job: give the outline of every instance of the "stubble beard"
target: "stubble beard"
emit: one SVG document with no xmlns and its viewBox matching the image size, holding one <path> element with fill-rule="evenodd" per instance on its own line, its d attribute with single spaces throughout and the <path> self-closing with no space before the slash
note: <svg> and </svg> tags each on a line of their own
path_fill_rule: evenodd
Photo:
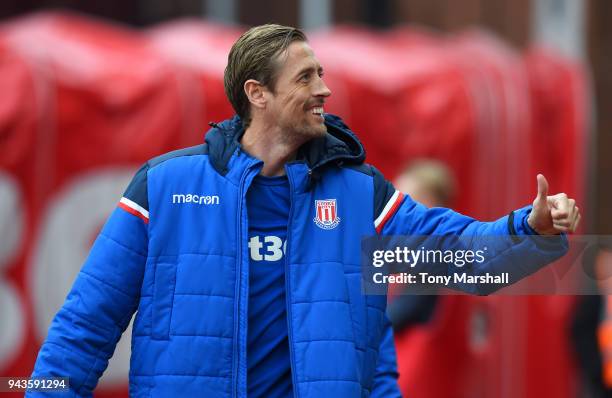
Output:
<svg viewBox="0 0 612 398">
<path fill-rule="evenodd" d="M 288 140 L 298 147 L 307 142 L 314 139 L 324 137 L 327 132 L 327 129 L 324 123 L 314 126 L 307 123 L 303 125 L 295 125 L 291 126 L 288 130 L 290 130 L 286 136 Z"/>
<path fill-rule="evenodd" d="M 306 120 L 302 128 L 302 135 L 308 139 L 312 139 L 322 137 L 327 133 L 327 129 L 324 123 L 320 123 L 314 124 Z"/>
</svg>

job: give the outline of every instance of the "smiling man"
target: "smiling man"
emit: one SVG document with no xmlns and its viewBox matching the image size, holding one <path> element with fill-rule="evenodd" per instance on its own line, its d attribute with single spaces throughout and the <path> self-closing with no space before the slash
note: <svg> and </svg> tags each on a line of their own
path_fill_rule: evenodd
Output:
<svg viewBox="0 0 612 398">
<path fill-rule="evenodd" d="M 135 311 L 129 393 L 135 397 L 298 397 L 302 398 L 399 397 L 393 335 L 385 313 L 386 297 L 362 295 L 360 269 L 360 237 L 377 234 L 496 235 L 557 234 L 574 230 L 580 217 L 574 202 L 562 194 L 548 197 L 545 177 L 538 176 L 538 194 L 533 204 L 491 223 L 484 223 L 443 208 L 427 209 L 393 187 L 375 168 L 365 163 L 365 151 L 354 133 L 338 117 L 324 113 L 324 103 L 331 94 L 323 79 L 323 70 L 300 29 L 266 24 L 245 32 L 231 48 L 225 73 L 225 91 L 238 116 L 212 127 L 204 144 L 170 153 L 146 162 L 137 173 L 101 233 L 62 308 L 55 317 L 35 365 L 33 376 L 69 376 L 72 396 L 90 397 L 113 352 L 116 343 Z M 566 252 L 564 237 L 542 247 L 529 240 L 506 249 L 526 258 L 518 268 L 521 277 L 530 274 Z"/>
</svg>

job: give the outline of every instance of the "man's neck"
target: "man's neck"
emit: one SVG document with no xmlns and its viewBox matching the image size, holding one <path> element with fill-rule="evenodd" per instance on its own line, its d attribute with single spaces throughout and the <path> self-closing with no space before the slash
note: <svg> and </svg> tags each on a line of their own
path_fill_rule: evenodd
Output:
<svg viewBox="0 0 612 398">
<path fill-rule="evenodd" d="M 241 140 L 241 144 L 244 150 L 253 156 L 263 161 L 264 165 L 262 169 L 261 174 L 265 176 L 279 176 L 285 174 L 285 164 L 290 161 L 295 159 L 296 153 L 299 147 L 303 142 L 293 139 L 288 139 L 288 132 L 284 132 L 278 127 L 272 127 L 253 121 L 246 130 Z"/>
</svg>

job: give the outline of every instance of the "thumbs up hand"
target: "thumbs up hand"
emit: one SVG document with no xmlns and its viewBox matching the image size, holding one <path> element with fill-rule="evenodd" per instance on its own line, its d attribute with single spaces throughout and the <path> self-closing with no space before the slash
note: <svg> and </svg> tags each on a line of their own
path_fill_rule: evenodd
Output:
<svg viewBox="0 0 612 398">
<path fill-rule="evenodd" d="M 546 179 L 542 174 L 537 175 L 538 192 L 533 204 L 533 208 L 527 220 L 529 226 L 541 235 L 551 235 L 563 233 L 574 232 L 578 226 L 581 216 L 574 199 L 569 199 L 565 193 L 560 193 L 552 196 L 548 196 L 548 183 Z"/>
</svg>

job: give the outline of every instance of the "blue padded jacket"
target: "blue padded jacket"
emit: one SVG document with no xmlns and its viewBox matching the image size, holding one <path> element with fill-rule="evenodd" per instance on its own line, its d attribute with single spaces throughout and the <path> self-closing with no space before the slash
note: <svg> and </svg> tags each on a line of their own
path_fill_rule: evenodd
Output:
<svg viewBox="0 0 612 398">
<path fill-rule="evenodd" d="M 90 397 L 119 339 L 135 311 L 129 384 L 131 397 L 246 397 L 248 264 L 246 192 L 263 163 L 241 150 L 239 141 L 244 129 L 236 116 L 209 130 L 204 144 L 163 155 L 147 162 L 137 173 L 99 235 L 62 308 L 55 317 L 37 359 L 33 376 L 69 376 L 71 390 L 65 396 Z M 375 168 L 364 163 L 365 153 L 357 138 L 338 117 L 326 115 L 327 135 L 311 141 L 300 149 L 296 161 L 286 164 L 291 200 L 285 256 L 288 330 L 294 394 L 297 398 L 399 397 L 394 344 L 390 324 L 385 315 L 386 296 L 362 295 L 360 284 L 360 241 L 363 236 L 379 234 L 429 234 L 518 235 L 531 233 L 525 221 L 530 209 L 525 207 L 492 223 L 483 223 L 446 209 L 427 209 L 394 189 Z M 537 253 L 524 271 L 525 276 L 565 252 L 564 242 L 546 250 L 525 244 L 515 250 Z"/>
</svg>

